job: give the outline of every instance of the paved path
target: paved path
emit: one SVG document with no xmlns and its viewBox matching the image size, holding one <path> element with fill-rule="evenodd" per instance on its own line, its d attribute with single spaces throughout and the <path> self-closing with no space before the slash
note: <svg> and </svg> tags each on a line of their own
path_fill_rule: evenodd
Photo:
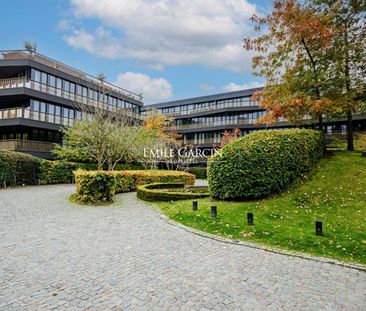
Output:
<svg viewBox="0 0 366 311">
<path fill-rule="evenodd" d="M 209 310 L 366 310 L 366 273 L 338 266 L 275 254 L 255 249 L 226 244 L 198 236 L 167 224 L 141 202 L 135 199 L 135 194 L 125 194 L 118 197 L 123 203 L 115 206 L 96 208 L 83 207 L 69 203 L 66 198 L 74 191 L 74 186 L 47 186 L 43 187 L 31 187 L 0 191 L 0 310 Z"/>
</svg>

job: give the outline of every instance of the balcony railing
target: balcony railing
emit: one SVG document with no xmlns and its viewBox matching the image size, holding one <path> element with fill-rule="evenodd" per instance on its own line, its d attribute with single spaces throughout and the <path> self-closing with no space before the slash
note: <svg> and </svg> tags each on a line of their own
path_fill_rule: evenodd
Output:
<svg viewBox="0 0 366 311">
<path fill-rule="evenodd" d="M 183 141 L 185 145 L 203 145 L 207 144 L 216 145 L 220 145 L 220 138 L 219 140 L 212 138 L 206 138 L 204 139 L 186 139 Z"/>
<path fill-rule="evenodd" d="M 72 126 L 77 119 L 73 119 L 41 112 L 31 110 L 28 108 L 11 108 L 9 109 L 4 109 L 0 110 L 0 119 L 11 119 L 22 118 L 32 120 L 46 122 L 66 126 Z"/>
<path fill-rule="evenodd" d="M 63 72 L 88 82 L 98 87 L 103 87 L 107 89 L 111 90 L 121 95 L 129 97 L 134 99 L 138 101 L 142 101 L 142 96 L 127 90 L 106 82 L 102 82 L 97 78 L 78 70 L 38 53 L 30 52 L 26 50 L 2 50 L 0 55 L 0 59 L 21 59 L 32 60 L 47 66 Z"/>
<path fill-rule="evenodd" d="M 12 78 L 10 79 L 0 79 L 0 89 L 26 88 L 42 92 L 51 95 L 63 98 L 83 105 L 90 106 L 100 109 L 107 109 L 108 111 L 115 112 L 123 109 L 125 114 L 133 118 L 140 119 L 141 115 L 129 109 L 114 107 L 116 106 L 109 105 L 100 101 L 93 100 L 87 97 L 82 96 L 69 92 L 26 78 Z"/>
<path fill-rule="evenodd" d="M 175 128 L 177 130 L 194 129 L 198 129 L 211 127 L 224 126 L 229 126 L 234 127 L 238 126 L 243 125 L 255 124 L 256 120 L 257 119 L 244 119 L 240 120 L 225 120 L 213 122 L 201 123 L 196 123 L 181 125 L 176 125 Z"/>
<path fill-rule="evenodd" d="M 24 151 L 43 152 L 51 152 L 55 146 L 56 144 L 54 143 L 38 141 L 24 140 L 19 140 L 13 139 L 15 140 L 0 140 L 0 149 L 3 149 L 13 151 Z"/>
<path fill-rule="evenodd" d="M 197 113 L 208 112 L 221 109 L 236 108 L 250 107 L 254 107 L 259 108 L 258 104 L 253 102 L 224 102 L 220 103 L 220 102 L 215 104 L 208 107 L 194 109 L 186 110 L 175 112 L 169 112 L 167 113 L 163 112 L 163 114 L 171 116 L 175 116 L 188 115 Z"/>
</svg>

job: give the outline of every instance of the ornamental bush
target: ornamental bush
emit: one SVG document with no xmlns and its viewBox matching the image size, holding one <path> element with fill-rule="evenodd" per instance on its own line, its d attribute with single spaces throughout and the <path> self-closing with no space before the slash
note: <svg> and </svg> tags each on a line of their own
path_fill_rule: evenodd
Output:
<svg viewBox="0 0 366 311">
<path fill-rule="evenodd" d="M 323 133 L 320 131 L 300 129 L 302 130 L 273 130 L 259 131 L 239 139 L 225 146 L 222 150 L 221 154 L 214 155 L 208 162 L 208 179 L 211 196 L 218 199 L 229 200 L 255 199 L 262 198 L 282 190 L 297 178 L 312 169 L 313 165 L 321 158 L 323 151 Z"/>
<path fill-rule="evenodd" d="M 72 163 L 61 161 L 52 161 L 42 160 L 40 166 L 40 182 L 42 185 L 55 184 L 63 184 L 72 183 L 74 180 L 74 176 L 73 171 L 80 167 L 76 163 Z"/>
<path fill-rule="evenodd" d="M 35 185 L 39 183 L 39 178 L 40 166 L 41 160 L 35 157 L 22 153 L 0 150 L 0 187 L 7 186 L 30 185 Z"/>
<path fill-rule="evenodd" d="M 76 191 L 76 199 L 81 202 L 88 203 L 93 203 L 111 201 L 115 193 L 115 177 L 112 172 L 98 171 L 82 171 L 80 170 L 75 173 Z"/>
<path fill-rule="evenodd" d="M 190 173 L 195 175 L 197 179 L 207 179 L 207 167 L 189 167 L 187 171 Z"/>
<path fill-rule="evenodd" d="M 209 196 L 208 187 L 189 187 L 185 189 L 185 185 L 178 183 L 155 183 L 151 184 L 138 186 L 137 191 L 137 197 L 142 200 L 155 202 L 166 201 L 172 201 L 194 199 L 203 198 Z"/>
<path fill-rule="evenodd" d="M 38 158 L 27 154 L 10 151 L 0 150 L 0 188 L 5 186 L 9 187 L 23 185 L 35 185 L 40 184 L 44 185 L 53 184 L 59 184 L 74 183 L 74 171 L 78 169 L 89 171 L 93 171 L 97 170 L 97 164 L 56 161 L 51 161 Z M 136 170 L 143 169 L 142 165 L 131 164 L 125 165 L 121 164 L 116 166 L 116 170 L 123 169 L 132 169 Z"/>
<path fill-rule="evenodd" d="M 112 199 L 113 195 L 111 197 L 110 193 L 119 193 L 136 191 L 138 186 L 148 184 L 159 182 L 166 183 L 177 183 L 187 185 L 193 185 L 195 181 L 195 176 L 186 172 L 172 171 L 157 170 L 143 171 L 139 170 L 123 171 L 82 171 L 80 170 L 75 172 L 75 180 L 77 188 L 77 199 L 82 202 L 90 202 L 94 203 L 100 201 L 107 201 Z M 108 183 L 105 187 L 106 191 L 105 195 L 102 194 L 104 187 L 96 187 L 97 182 L 93 183 L 91 179 L 96 178 L 100 181 L 100 175 L 104 175 L 108 176 Z M 112 185 L 108 184 L 110 178 Z M 85 178 L 82 176 L 88 176 Z"/>
</svg>

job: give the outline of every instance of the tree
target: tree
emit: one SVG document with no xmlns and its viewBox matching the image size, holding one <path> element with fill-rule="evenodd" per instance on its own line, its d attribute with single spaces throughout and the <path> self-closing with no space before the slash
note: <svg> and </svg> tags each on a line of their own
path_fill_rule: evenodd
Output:
<svg viewBox="0 0 366 311">
<path fill-rule="evenodd" d="M 332 33 L 330 26 L 330 18 L 324 14 L 317 14 L 312 8 L 302 7 L 296 0 L 275 1 L 273 12 L 264 19 L 254 15 L 251 19 L 256 25 L 255 30 L 259 32 L 265 27 L 267 32 L 255 38 L 244 38 L 244 46 L 245 50 L 253 50 L 261 54 L 253 58 L 253 66 L 256 75 L 266 78 L 267 82 L 263 91 L 254 95 L 255 99 L 259 100 L 261 106 L 268 110 L 268 114 L 261 120 L 267 123 L 277 122 L 282 117 L 294 123 L 302 123 L 308 115 L 319 118 L 319 128 L 323 127 L 323 114 L 331 110 L 331 101 L 323 95 L 327 86 L 327 73 L 326 69 L 328 65 L 327 51 Z"/>
<path fill-rule="evenodd" d="M 135 121 L 128 116 L 124 110 L 120 110 L 112 113 L 103 109 L 83 106 L 82 109 L 83 118 L 75 123 L 72 128 L 64 129 L 64 145 L 56 147 L 54 152 L 58 158 L 71 161 L 95 161 L 98 165 L 98 170 L 102 170 L 107 163 L 109 170 L 113 170 L 117 164 L 123 161 L 126 163 L 133 160 L 129 151 L 133 146 L 133 142 L 137 143 L 136 132 L 134 130 L 137 126 Z"/>
<path fill-rule="evenodd" d="M 323 114 L 332 116 L 346 113 L 348 121 L 348 150 L 353 150 L 353 140 L 352 113 L 360 108 L 361 95 L 364 91 L 366 62 L 365 51 L 366 46 L 365 5 L 365 0 L 310 0 L 301 2 L 294 0 L 279 0 L 275 2 L 273 12 L 265 18 L 252 17 L 252 21 L 256 23 L 256 30 L 261 31 L 264 26 L 267 32 L 253 39 L 249 38 L 244 39 L 244 49 L 257 51 L 262 54 L 253 58 L 253 64 L 256 74 L 267 79 L 266 85 L 263 91 L 254 96 L 267 111 L 266 116 L 260 120 L 268 123 L 277 122 L 280 118 L 284 118 L 294 123 L 301 123 L 309 117 L 317 116 L 319 120 L 319 126 L 322 130 Z"/>
<path fill-rule="evenodd" d="M 175 133 L 174 128 L 174 118 L 164 115 L 160 113 L 155 109 L 148 110 L 144 122 L 144 128 L 147 132 L 155 141 L 155 145 L 152 145 L 149 150 L 166 150 L 166 152 L 162 152 L 159 157 L 154 160 L 150 159 L 151 163 L 156 166 L 157 163 L 160 162 L 164 163 L 167 169 L 177 169 L 178 167 L 181 169 L 188 164 L 188 157 L 185 159 L 181 158 L 177 158 L 179 148 L 182 148 L 182 143 L 179 139 L 180 135 Z"/>
<path fill-rule="evenodd" d="M 231 131 L 224 131 L 223 135 L 221 137 L 220 144 L 220 148 L 221 148 L 233 141 L 239 138 L 241 133 L 240 129 L 238 128 L 235 129 Z"/>
<path fill-rule="evenodd" d="M 331 19 L 331 25 L 333 30 L 332 43 L 330 57 L 330 64 L 329 69 L 331 82 L 329 92 L 332 98 L 336 103 L 342 113 L 347 115 L 347 150 L 354 150 L 353 113 L 361 108 L 365 101 L 362 97 L 365 93 L 365 86 L 366 82 L 365 78 L 366 70 L 366 0 L 344 0 L 340 1 L 330 0 L 310 0 L 308 4 L 320 14 L 327 14 Z"/>
</svg>

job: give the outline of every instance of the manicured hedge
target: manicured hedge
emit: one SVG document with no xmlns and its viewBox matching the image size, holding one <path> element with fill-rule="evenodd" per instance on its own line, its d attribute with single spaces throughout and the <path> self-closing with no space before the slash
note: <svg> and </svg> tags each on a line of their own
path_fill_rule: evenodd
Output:
<svg viewBox="0 0 366 311">
<path fill-rule="evenodd" d="M 81 163 L 58 161 L 51 161 L 38 158 L 27 154 L 10 151 L 0 150 L 0 188 L 5 186 L 32 185 L 40 184 L 44 185 L 51 184 L 57 184 L 74 183 L 74 171 L 78 169 L 95 171 L 97 168 L 97 164 Z M 144 168 L 140 165 L 128 164 L 130 165 L 119 164 L 115 169 L 132 169 L 137 170 Z"/>
<path fill-rule="evenodd" d="M 174 192 L 168 191 L 164 191 L 164 189 L 173 189 L 180 188 L 184 189 L 185 185 L 180 183 L 155 183 L 151 184 L 138 186 L 137 191 L 137 197 L 142 200 L 154 202 L 163 201 L 174 201 L 181 200 L 196 199 L 210 196 L 206 187 L 193 187 L 197 190 L 199 188 L 206 191 L 196 192 L 180 192 L 176 191 Z"/>
<path fill-rule="evenodd" d="M 208 179 L 211 196 L 218 199 L 228 200 L 255 199 L 262 198 L 274 193 L 281 191 L 298 177 L 310 170 L 317 161 L 321 158 L 323 150 L 323 132 L 312 130 L 268 130 L 266 131 L 259 131 L 239 139 L 225 146 L 222 150 L 221 154 L 214 155 L 208 162 Z"/>
<path fill-rule="evenodd" d="M 27 185 L 35 185 L 39 183 L 40 166 L 41 160 L 26 154 L 14 152 L 6 151 L 0 151 L 0 187 L 8 186 Z"/>
<path fill-rule="evenodd" d="M 45 185 L 50 184 L 63 184 L 72 183 L 74 180 L 74 176 L 73 171 L 79 167 L 75 164 L 77 163 L 72 163 L 56 161 L 52 161 L 42 160 L 40 166 L 40 178 L 41 184 Z"/>
<path fill-rule="evenodd" d="M 97 171 L 92 172 L 88 171 L 77 171 L 75 175 L 76 189 L 76 197 L 78 201 L 86 203 L 93 203 L 107 201 L 111 201 L 115 193 L 115 176 L 113 172 Z"/>
<path fill-rule="evenodd" d="M 188 172 L 195 175 L 197 179 L 207 179 L 207 167 L 191 167 L 186 171 Z"/>
<path fill-rule="evenodd" d="M 187 185 L 193 185 L 195 181 L 195 176 L 186 172 L 158 170 L 144 171 L 137 170 L 133 171 L 116 171 L 112 172 L 104 171 L 82 171 L 80 170 L 75 172 L 75 179 L 77 187 L 77 199 L 83 202 L 91 202 L 106 201 L 111 199 L 110 193 L 119 193 L 136 191 L 138 186 L 148 184 L 159 182 L 168 183 L 179 183 Z M 109 179 L 106 177 L 106 188 L 108 185 L 108 190 L 105 196 L 97 190 L 93 188 L 97 182 L 93 184 L 92 180 L 95 176 L 100 182 L 100 175 L 105 175 L 111 177 L 113 184 L 109 190 Z M 83 191 L 80 194 L 79 191 Z M 90 187 L 93 189 L 88 189 Z"/>
</svg>

